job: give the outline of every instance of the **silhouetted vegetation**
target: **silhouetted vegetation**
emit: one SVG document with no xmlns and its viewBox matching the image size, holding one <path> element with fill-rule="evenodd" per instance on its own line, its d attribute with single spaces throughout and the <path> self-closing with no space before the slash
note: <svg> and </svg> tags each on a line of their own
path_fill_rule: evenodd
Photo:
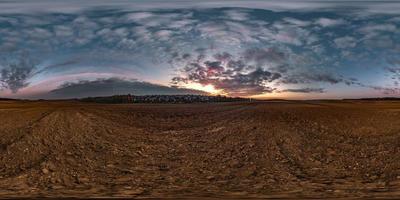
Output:
<svg viewBox="0 0 400 200">
<path fill-rule="evenodd" d="M 4 98 L 0 98 L 0 101 L 7 101 L 14 100 L 16 99 Z"/>
<path fill-rule="evenodd" d="M 382 97 L 380 98 L 368 98 L 352 99 L 343 99 L 346 100 L 359 100 L 374 101 L 396 101 L 400 100 L 400 98 L 396 97 Z"/>
<path fill-rule="evenodd" d="M 108 103 L 197 103 L 220 102 L 232 102 L 245 101 L 249 101 L 251 100 L 246 98 L 232 97 L 222 96 L 220 95 L 216 96 L 194 95 L 150 95 L 136 96 L 128 94 L 129 95 L 117 95 L 105 97 L 91 97 L 80 99 L 80 100 L 85 102 Z"/>
</svg>

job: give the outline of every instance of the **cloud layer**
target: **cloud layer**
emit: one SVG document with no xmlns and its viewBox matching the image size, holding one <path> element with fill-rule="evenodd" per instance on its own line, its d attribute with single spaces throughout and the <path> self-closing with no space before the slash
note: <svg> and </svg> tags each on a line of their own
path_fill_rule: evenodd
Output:
<svg viewBox="0 0 400 200">
<path fill-rule="evenodd" d="M 148 95 L 170 95 L 193 94 L 199 94 L 204 95 L 207 93 L 200 91 L 188 89 L 183 89 L 164 86 L 141 81 L 131 80 L 126 80 L 118 78 L 109 78 L 107 79 L 98 79 L 93 81 L 89 81 L 67 82 L 61 85 L 57 89 L 53 90 L 46 94 L 41 94 L 37 97 L 52 99 L 60 99 L 79 98 L 88 97 L 109 96 L 121 94 Z"/>
<path fill-rule="evenodd" d="M 29 1 L 12 1 L 0 2 L 0 81 L 2 88 L 1 94 L 22 92 L 51 79 L 60 78 L 58 85 L 63 84 L 63 77 L 82 74 L 107 73 L 117 77 L 134 78 L 148 82 L 153 81 L 182 88 L 190 87 L 191 84 L 210 85 L 226 94 L 244 96 L 278 93 L 303 93 L 308 95 L 329 94 L 334 92 L 340 95 L 340 90 L 367 90 L 367 94 L 375 95 L 398 94 L 400 78 L 400 15 L 398 11 L 400 4 L 395 2 L 379 3 L 375 1 L 364 2 L 324 1 L 253 1 L 249 2 L 233 1 L 207 1 L 203 2 L 187 1 L 178 4 L 162 1 L 140 1 L 136 2 L 116 1 L 98 1 L 95 7 L 90 1 L 71 1 L 67 3 L 42 0 L 34 3 Z M 22 51 L 29 51 L 22 60 L 20 56 Z M 99 77 L 87 77 L 82 80 L 93 80 Z M 75 79 L 68 82 L 76 82 L 80 80 Z"/>
<path fill-rule="evenodd" d="M 26 55 L 21 55 L 17 60 L 9 61 L 6 62 L 0 70 L 0 83 L 2 87 L 10 90 L 14 93 L 15 93 L 20 89 L 25 87 L 29 85 L 28 79 L 33 75 L 33 72 L 35 68 L 35 63 L 27 58 Z"/>
</svg>

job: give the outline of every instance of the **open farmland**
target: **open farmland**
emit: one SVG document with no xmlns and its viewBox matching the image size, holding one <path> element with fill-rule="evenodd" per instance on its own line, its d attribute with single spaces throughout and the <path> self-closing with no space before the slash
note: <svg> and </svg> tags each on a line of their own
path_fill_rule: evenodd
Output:
<svg viewBox="0 0 400 200">
<path fill-rule="evenodd" d="M 55 101 L 42 102 L 0 101 L 0 197 L 53 197 L 57 196 L 102 197 L 240 197 L 268 198 L 311 197 L 381 197 L 400 196 L 400 102 L 378 101 L 298 101 L 196 104 L 129 104 L 113 105 Z"/>
</svg>

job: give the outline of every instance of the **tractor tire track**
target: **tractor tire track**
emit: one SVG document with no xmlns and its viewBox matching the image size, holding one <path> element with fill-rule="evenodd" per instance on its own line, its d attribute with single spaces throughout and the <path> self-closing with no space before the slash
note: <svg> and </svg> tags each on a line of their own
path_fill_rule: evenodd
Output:
<svg viewBox="0 0 400 200">
<path fill-rule="evenodd" d="M 0 153 L 6 151 L 8 147 L 22 140 L 27 136 L 32 134 L 32 129 L 33 131 L 34 126 L 41 122 L 41 121 L 57 110 L 55 108 L 54 110 L 46 111 L 37 119 L 31 122 L 27 125 L 21 128 L 16 129 L 15 131 L 18 132 L 25 132 L 22 135 L 5 143 L 0 144 Z"/>
</svg>

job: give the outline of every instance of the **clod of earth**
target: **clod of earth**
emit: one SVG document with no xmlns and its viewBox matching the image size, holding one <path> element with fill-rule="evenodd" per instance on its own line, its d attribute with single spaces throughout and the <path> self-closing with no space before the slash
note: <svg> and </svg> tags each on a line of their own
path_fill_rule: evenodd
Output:
<svg viewBox="0 0 400 200">
<path fill-rule="evenodd" d="M 319 101 L 289 102 L 264 102 L 163 105 L 108 105 L 73 102 L 11 102 L 0 102 L 0 198 L 9 196 L 18 197 L 52 196 L 81 197 L 224 197 L 284 198 L 293 197 L 387 197 L 400 195 L 400 102 Z"/>
</svg>

